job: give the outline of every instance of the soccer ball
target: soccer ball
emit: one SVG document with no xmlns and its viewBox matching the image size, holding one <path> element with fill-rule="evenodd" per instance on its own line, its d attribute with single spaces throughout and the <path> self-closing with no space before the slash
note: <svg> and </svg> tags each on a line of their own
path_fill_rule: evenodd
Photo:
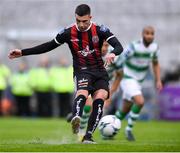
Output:
<svg viewBox="0 0 180 153">
<path fill-rule="evenodd" d="M 101 135 L 103 139 L 112 139 L 117 133 L 120 130 L 121 126 L 121 122 L 116 116 L 112 115 L 107 115 L 103 117 L 100 121 L 98 127 Z"/>
</svg>

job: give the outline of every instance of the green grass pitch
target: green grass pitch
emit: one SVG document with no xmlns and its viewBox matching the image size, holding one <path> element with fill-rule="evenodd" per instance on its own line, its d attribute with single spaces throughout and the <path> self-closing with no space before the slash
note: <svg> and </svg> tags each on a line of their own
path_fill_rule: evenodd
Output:
<svg viewBox="0 0 180 153">
<path fill-rule="evenodd" d="M 134 129 L 134 133 L 136 137 L 136 142 L 129 142 L 125 139 L 124 132 L 124 128 L 126 124 L 126 120 L 122 123 L 123 125 L 120 131 L 113 140 L 102 140 L 99 134 L 99 132 L 97 129 L 94 138 L 98 144 L 82 144 L 77 141 L 77 137 L 71 133 L 71 125 L 64 120 L 60 119 L 29 119 L 7 118 L 0 118 L 0 152 L 7 152 L 5 151 L 14 152 L 12 151 L 21 152 L 21 151 L 28 152 L 32 151 L 36 152 L 40 151 L 51 152 L 100 152 L 122 152 L 126 151 L 137 152 L 144 151 L 142 152 L 153 151 L 157 152 L 162 151 L 162 152 L 171 151 L 180 151 L 180 122 L 151 121 L 145 122 L 137 122 Z"/>
</svg>

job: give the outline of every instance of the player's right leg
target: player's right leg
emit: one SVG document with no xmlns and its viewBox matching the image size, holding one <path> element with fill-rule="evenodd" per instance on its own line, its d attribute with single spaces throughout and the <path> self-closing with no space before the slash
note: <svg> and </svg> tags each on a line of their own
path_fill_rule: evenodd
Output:
<svg viewBox="0 0 180 153">
<path fill-rule="evenodd" d="M 139 117 L 140 112 L 144 104 L 144 97 L 140 94 L 141 95 L 137 95 L 133 97 L 134 104 L 133 105 L 131 108 L 131 110 L 129 114 L 128 120 L 128 124 L 125 130 L 125 132 L 127 140 L 132 141 L 136 140 L 135 139 L 134 136 L 132 132 L 133 127 L 136 121 Z"/>
<path fill-rule="evenodd" d="M 72 130 L 74 134 L 77 134 L 79 131 L 81 118 L 83 111 L 84 106 L 87 98 L 88 96 L 88 91 L 86 90 L 78 90 L 76 94 L 76 98 L 74 99 L 73 108 L 73 117 L 71 121 L 72 126 Z"/>
<path fill-rule="evenodd" d="M 133 104 L 132 101 L 132 95 L 131 95 L 134 91 L 134 81 L 133 81 L 130 79 L 122 79 L 120 86 L 121 84 L 122 93 L 123 91 L 122 97 L 123 99 L 122 108 L 115 113 L 117 114 L 115 114 L 117 118 L 120 118 L 118 119 L 123 120 L 129 112 Z"/>
<path fill-rule="evenodd" d="M 118 118 L 122 121 L 131 110 L 132 105 L 133 107 L 133 102 L 127 101 L 129 100 L 124 100 L 122 106 L 122 108 L 115 113 L 117 114 L 115 114 L 117 118 Z M 135 139 L 132 133 L 132 130 L 127 130 L 127 127 L 125 130 L 125 133 L 127 140 L 131 141 L 135 140 Z M 129 127 L 129 124 L 128 125 Z"/>
<path fill-rule="evenodd" d="M 81 73 L 77 72 L 78 73 L 74 72 L 74 79 L 77 91 L 76 94 L 73 105 L 73 109 L 72 111 L 73 117 L 71 121 L 72 126 L 72 130 L 74 134 L 77 134 L 79 131 L 81 118 L 83 111 L 84 106 L 86 102 L 87 98 L 88 97 L 91 83 L 91 78 L 89 74 L 85 72 L 79 72 Z"/>
<path fill-rule="evenodd" d="M 136 121 L 139 116 L 140 111 L 142 106 L 144 102 L 144 100 L 142 96 L 141 87 L 140 83 L 137 81 L 133 79 L 123 79 L 121 82 L 121 86 L 123 93 L 123 99 L 126 99 L 126 103 L 127 104 L 123 105 L 123 109 L 116 113 L 117 117 L 122 120 L 126 115 L 128 112 L 129 111 L 130 111 L 128 119 L 128 125 L 125 130 L 126 138 L 130 141 L 134 141 L 135 139 L 132 133 L 132 129 L 135 121 Z M 135 102 L 133 103 L 129 103 L 128 105 L 127 101 L 131 102 Z"/>
</svg>

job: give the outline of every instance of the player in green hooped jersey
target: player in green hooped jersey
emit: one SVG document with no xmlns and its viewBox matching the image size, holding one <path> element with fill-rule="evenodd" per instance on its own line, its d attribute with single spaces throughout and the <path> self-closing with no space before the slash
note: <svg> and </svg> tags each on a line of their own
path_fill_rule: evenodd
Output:
<svg viewBox="0 0 180 153">
<path fill-rule="evenodd" d="M 132 132 L 132 129 L 136 120 L 138 119 L 140 112 L 144 104 L 144 97 L 142 93 L 142 89 L 141 85 L 148 71 L 150 65 L 152 62 L 152 66 L 155 80 L 155 86 L 159 92 L 162 88 L 162 84 L 160 76 L 160 66 L 158 60 L 158 55 L 159 49 L 158 45 L 154 41 L 155 29 L 151 26 L 145 26 L 142 32 L 142 39 L 131 43 L 128 46 L 119 57 L 118 61 L 119 63 L 123 63 L 123 78 L 121 81 L 120 85 L 123 92 L 122 96 L 123 100 L 122 108 L 116 112 L 116 116 L 122 121 L 129 112 L 128 123 L 128 124 L 125 129 L 126 138 L 130 141 L 134 141 L 135 140 L 134 136 Z"/>
</svg>

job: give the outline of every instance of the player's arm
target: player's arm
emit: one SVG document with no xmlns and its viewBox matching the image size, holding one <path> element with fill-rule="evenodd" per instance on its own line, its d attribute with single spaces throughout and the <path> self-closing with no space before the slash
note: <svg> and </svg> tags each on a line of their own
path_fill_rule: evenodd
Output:
<svg viewBox="0 0 180 153">
<path fill-rule="evenodd" d="M 123 52 L 123 48 L 121 44 L 118 39 L 114 36 L 107 41 L 114 49 L 110 52 L 113 53 L 116 55 L 116 56 L 121 54 Z"/>
<path fill-rule="evenodd" d="M 23 56 L 32 55 L 45 53 L 50 51 L 56 48 L 65 42 L 66 40 L 65 30 L 62 32 L 57 34 L 56 38 L 50 41 L 34 47 L 20 50 L 21 49 L 17 49 L 11 50 L 8 56 L 11 59 L 17 58 Z"/>
<path fill-rule="evenodd" d="M 37 46 L 30 48 L 19 50 L 20 49 L 15 49 L 10 51 L 9 56 L 10 59 L 17 58 L 23 56 L 38 54 L 41 54 L 52 50 L 59 46 L 55 41 L 56 40 L 52 40 L 52 41 L 47 42 Z"/>
<path fill-rule="evenodd" d="M 122 53 L 123 52 L 123 48 L 121 44 L 115 36 L 111 36 L 113 37 L 109 37 L 110 39 L 106 41 L 114 48 L 110 53 L 107 54 L 105 58 L 106 58 L 106 61 L 105 66 L 110 64 L 113 63 L 115 56 L 116 56 Z"/>
<path fill-rule="evenodd" d="M 118 70 L 121 69 L 124 62 L 134 54 L 134 48 L 132 43 L 130 44 L 129 44 L 127 48 L 124 49 L 122 53 L 118 56 L 117 57 L 115 61 L 111 65 L 110 64 L 108 68 L 112 73 L 114 70 Z"/>
<path fill-rule="evenodd" d="M 123 71 L 121 70 L 119 70 L 115 72 L 115 78 L 111 86 L 110 91 L 110 96 L 111 94 L 110 98 L 112 96 L 114 92 L 118 89 L 120 82 L 122 79 L 123 75 Z"/>
<path fill-rule="evenodd" d="M 160 65 L 158 61 L 159 60 L 153 60 L 152 65 L 153 70 L 155 79 L 155 84 L 158 91 L 160 91 L 162 89 L 163 85 L 162 84 L 160 72 Z"/>
<path fill-rule="evenodd" d="M 117 61 L 116 59 L 115 64 L 118 69 L 122 67 L 123 63 L 132 56 L 133 56 L 135 49 L 134 48 L 134 44 L 132 43 L 130 43 L 123 51 L 117 58 Z"/>
<path fill-rule="evenodd" d="M 104 40 L 108 42 L 114 49 L 112 52 L 107 54 L 105 58 L 106 60 L 105 66 L 106 65 L 107 65 L 111 64 L 114 60 L 115 56 L 121 54 L 121 53 L 123 50 L 123 48 L 121 44 L 116 37 L 112 34 L 108 28 L 103 25 L 102 25 L 98 27 L 98 32 L 100 37 Z"/>
<path fill-rule="evenodd" d="M 113 81 L 110 89 L 110 93 L 109 97 L 105 102 L 105 106 L 106 108 L 110 105 L 112 101 L 112 97 L 115 91 L 117 91 L 118 88 L 121 80 L 123 76 L 123 71 L 121 70 L 116 70 L 114 76 L 115 74 L 115 79 Z"/>
<path fill-rule="evenodd" d="M 159 92 L 162 88 L 162 84 L 160 72 L 160 65 L 158 59 L 158 54 L 159 50 L 158 49 L 158 45 L 157 47 L 157 51 L 153 54 L 152 65 L 153 70 L 155 79 L 155 83 L 156 87 L 158 90 Z"/>
</svg>

